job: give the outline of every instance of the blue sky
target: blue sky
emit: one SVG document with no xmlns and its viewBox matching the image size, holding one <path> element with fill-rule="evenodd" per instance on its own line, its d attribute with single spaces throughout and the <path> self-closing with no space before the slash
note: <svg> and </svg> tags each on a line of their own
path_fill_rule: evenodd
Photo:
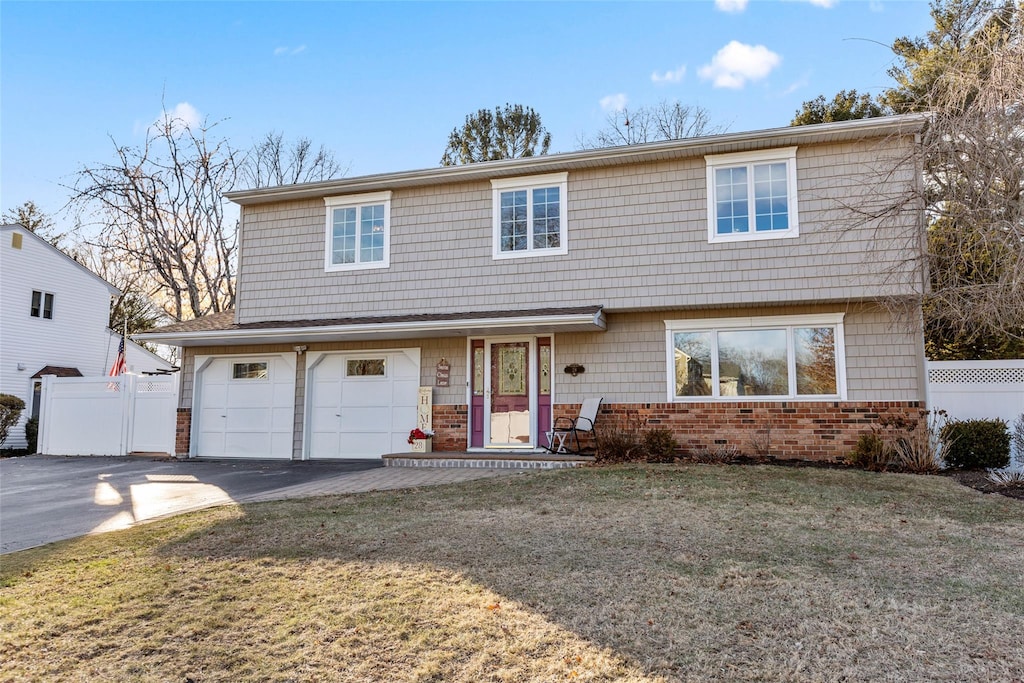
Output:
<svg viewBox="0 0 1024 683">
<path fill-rule="evenodd" d="M 846 88 L 875 93 L 889 85 L 890 45 L 895 37 L 923 35 L 932 24 L 925 1 L 789 0 L 628 3 L 471 3 L 17 2 L 3 0 L 0 13 L 0 209 L 9 210 L 30 199 L 52 214 L 61 210 L 79 167 L 114 160 L 111 138 L 122 144 L 137 143 L 164 108 L 219 123 L 215 130 L 241 148 L 273 129 L 288 137 L 305 136 L 332 149 L 353 175 L 436 167 L 450 132 L 469 113 L 509 102 L 533 106 L 553 136 L 552 151 L 574 151 L 580 138 L 597 132 L 614 106 L 644 106 L 666 99 L 705 107 L 714 122 L 734 132 L 787 125 L 803 101 Z"/>
</svg>

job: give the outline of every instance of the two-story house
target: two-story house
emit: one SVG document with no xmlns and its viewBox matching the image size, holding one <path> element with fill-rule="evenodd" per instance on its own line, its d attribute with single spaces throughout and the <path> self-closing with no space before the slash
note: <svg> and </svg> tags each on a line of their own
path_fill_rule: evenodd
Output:
<svg viewBox="0 0 1024 683">
<path fill-rule="evenodd" d="M 228 196 L 242 207 L 237 310 L 164 328 L 146 338 L 184 347 L 178 449 L 199 456 L 249 456 L 299 459 L 365 457 L 409 450 L 405 438 L 415 425 L 418 387 L 432 387 L 435 450 L 537 449 L 554 417 L 574 414 L 584 398 L 604 397 L 598 427 L 610 428 L 629 419 L 671 428 L 687 448 L 733 446 L 744 452 L 766 447 L 784 457 L 835 459 L 847 454 L 860 433 L 885 414 L 916 417 L 926 398 L 923 343 L 919 320 L 892 315 L 884 302 L 919 297 L 925 282 L 918 262 L 925 220 L 921 206 L 898 200 L 922 180 L 912 154 L 921 118 L 895 117 L 722 135 L 235 192 Z"/>
<path fill-rule="evenodd" d="M 0 393 L 12 394 L 25 401 L 26 407 L 18 424 L 10 430 L 3 448 L 22 448 L 26 446 L 24 423 L 28 417 L 40 417 L 42 375 L 50 374 L 61 376 L 102 376 L 108 373 L 117 355 L 122 336 L 108 328 L 112 298 L 121 295 L 119 290 L 51 244 L 19 224 L 0 225 Z M 139 372 L 169 370 L 173 365 L 129 340 L 125 348 L 128 371 Z"/>
</svg>

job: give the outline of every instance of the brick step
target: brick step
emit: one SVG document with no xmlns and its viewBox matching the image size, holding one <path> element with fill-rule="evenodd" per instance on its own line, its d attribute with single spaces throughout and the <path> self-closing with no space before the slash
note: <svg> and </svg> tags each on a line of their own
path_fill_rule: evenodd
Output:
<svg viewBox="0 0 1024 683">
<path fill-rule="evenodd" d="M 500 469 L 559 469 L 583 466 L 594 462 L 594 456 L 564 455 L 547 453 L 485 452 L 470 453 L 464 452 L 434 452 L 430 453 L 399 453 L 382 455 L 384 467 L 477 468 Z"/>
</svg>

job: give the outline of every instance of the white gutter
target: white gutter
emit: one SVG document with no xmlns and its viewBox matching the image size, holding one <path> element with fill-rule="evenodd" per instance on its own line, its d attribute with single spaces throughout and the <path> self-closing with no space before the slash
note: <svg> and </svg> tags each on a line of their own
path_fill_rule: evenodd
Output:
<svg viewBox="0 0 1024 683">
<path fill-rule="evenodd" d="M 535 330 L 553 332 L 557 330 L 570 331 L 582 330 L 605 331 L 606 323 L 603 311 L 598 312 L 556 315 L 474 318 L 448 320 L 299 327 L 261 328 L 135 334 L 134 339 L 179 346 L 196 346 L 346 341 L 369 339 L 393 339 L 422 337 L 467 336 L 500 330 L 510 332 Z"/>
</svg>

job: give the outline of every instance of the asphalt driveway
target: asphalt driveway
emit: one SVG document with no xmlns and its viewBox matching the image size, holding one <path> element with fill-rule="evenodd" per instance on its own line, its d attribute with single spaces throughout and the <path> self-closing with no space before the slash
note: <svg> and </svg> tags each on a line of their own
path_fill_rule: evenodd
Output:
<svg viewBox="0 0 1024 683">
<path fill-rule="evenodd" d="M 316 490 L 317 482 L 330 481 L 383 467 L 380 460 L 358 460 L 323 462 L 223 461 L 188 461 L 160 460 L 144 457 L 80 457 L 29 456 L 0 459 L 0 554 L 86 534 L 125 528 L 142 521 L 216 505 L 271 498 L 280 490 Z"/>
</svg>

